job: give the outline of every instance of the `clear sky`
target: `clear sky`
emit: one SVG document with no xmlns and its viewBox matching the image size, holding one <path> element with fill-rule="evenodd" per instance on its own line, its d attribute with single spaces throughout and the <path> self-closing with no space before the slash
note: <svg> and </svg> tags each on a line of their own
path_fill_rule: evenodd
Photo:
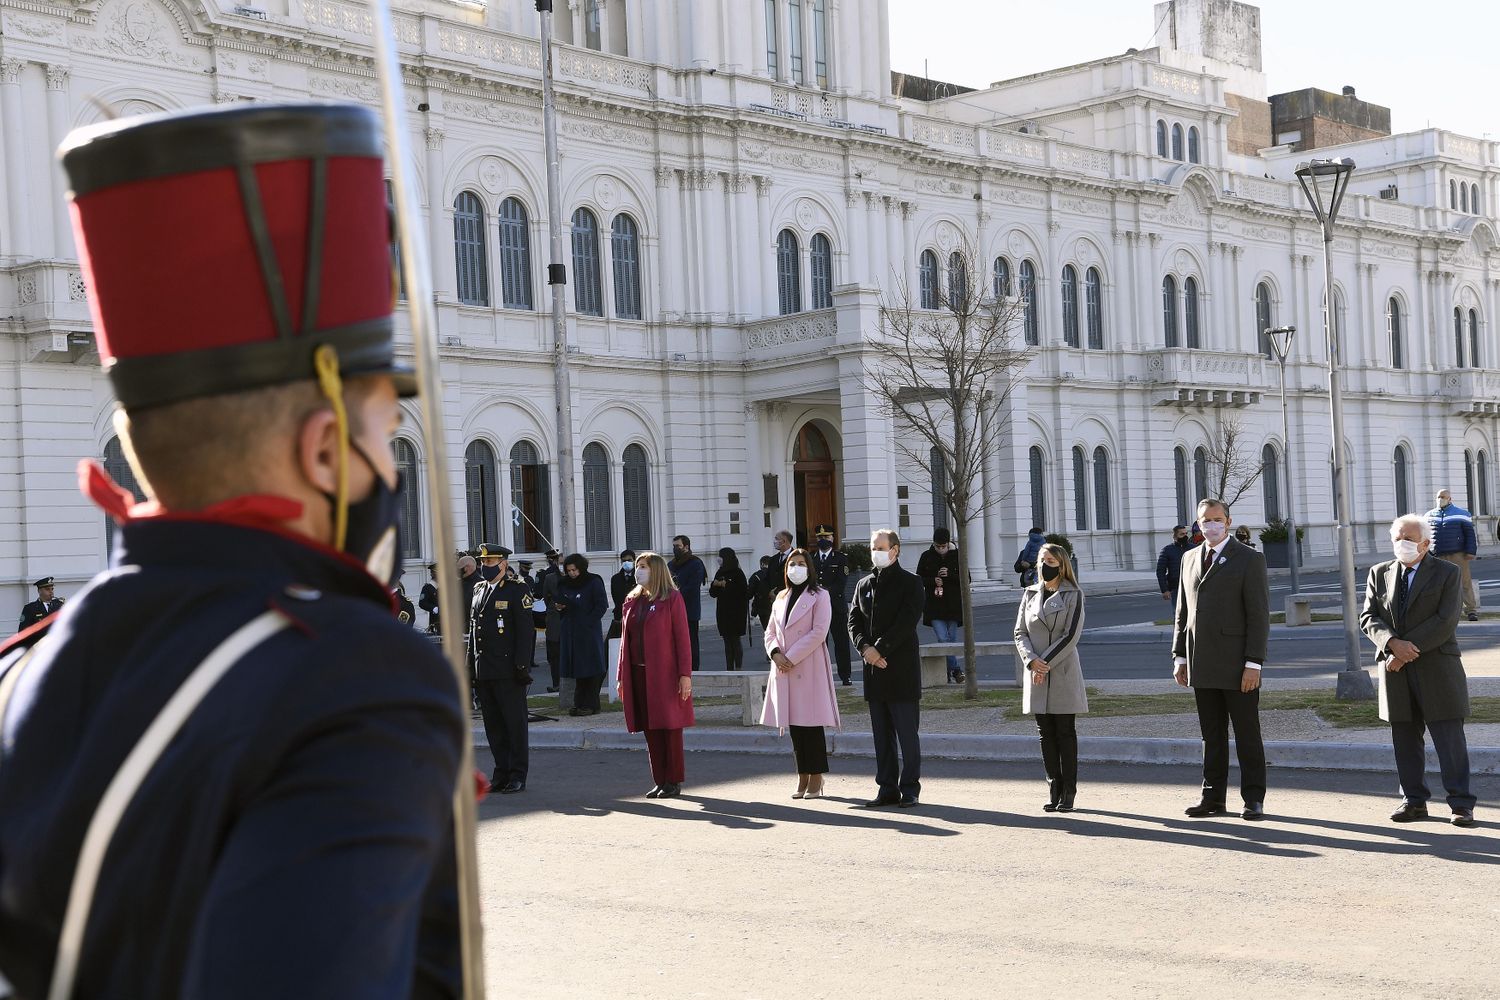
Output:
<svg viewBox="0 0 1500 1000">
<path fill-rule="evenodd" d="M 1500 138 L 1500 78 L 1495 71 L 1496 42 L 1500 37 L 1500 3 L 1495 0 L 1429 0 L 1425 4 L 1388 0 L 1262 0 L 1261 9 L 1263 63 L 1270 95 L 1314 86 L 1337 93 L 1346 85 L 1355 86 L 1361 98 L 1391 108 L 1395 133 L 1437 126 L 1476 137 Z M 1050 0 L 1040 3 L 1017 0 L 891 0 L 892 70 L 922 74 L 925 62 L 931 77 L 979 89 L 993 82 L 1151 46 L 1153 35 L 1153 0 Z"/>
</svg>

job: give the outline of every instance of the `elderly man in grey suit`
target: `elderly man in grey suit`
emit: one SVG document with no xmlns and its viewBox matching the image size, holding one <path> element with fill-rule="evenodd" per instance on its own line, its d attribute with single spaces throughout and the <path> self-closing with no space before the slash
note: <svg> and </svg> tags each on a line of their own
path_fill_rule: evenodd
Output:
<svg viewBox="0 0 1500 1000">
<path fill-rule="evenodd" d="M 1173 647 L 1175 681 L 1194 690 L 1203 742 L 1204 777 L 1200 802 L 1186 809 L 1187 816 L 1196 818 L 1226 813 L 1229 762 L 1229 728 L 1233 727 L 1241 775 L 1242 819 L 1262 820 L 1266 781 L 1266 761 L 1259 720 L 1259 691 L 1269 632 L 1268 590 L 1264 555 L 1230 537 L 1231 516 L 1227 504 L 1208 498 L 1198 504 L 1198 520 L 1205 542 L 1183 555 L 1177 599 Z"/>
<path fill-rule="evenodd" d="M 1390 722 L 1403 803 L 1391 818 L 1398 823 L 1426 819 L 1430 793 L 1425 781 L 1424 727 L 1431 734 L 1454 826 L 1471 827 L 1476 799 L 1470 790 L 1470 768 L 1463 722 L 1469 714 L 1468 686 L 1456 637 L 1462 603 L 1462 571 L 1430 553 L 1434 533 L 1427 519 L 1411 513 L 1396 519 L 1390 527 L 1395 560 L 1371 567 L 1360 627 L 1376 646 L 1381 718 Z"/>
</svg>

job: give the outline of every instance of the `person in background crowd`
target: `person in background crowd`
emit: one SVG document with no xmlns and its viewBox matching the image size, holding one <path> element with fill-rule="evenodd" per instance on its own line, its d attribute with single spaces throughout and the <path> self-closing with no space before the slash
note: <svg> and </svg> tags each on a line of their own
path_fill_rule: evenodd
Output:
<svg viewBox="0 0 1500 1000">
<path fill-rule="evenodd" d="M 865 804 L 871 808 L 894 804 L 904 807 L 917 806 L 920 793 L 920 757 L 919 726 L 921 690 L 920 656 L 917 629 L 923 612 L 924 590 L 921 580 L 899 566 L 900 540 L 895 530 L 881 529 L 871 535 L 872 572 L 858 583 L 849 616 L 850 637 L 864 660 L 864 695 L 870 711 L 879 790 L 876 798 Z"/>
<path fill-rule="evenodd" d="M 960 641 L 959 630 L 963 625 L 961 578 L 958 553 L 952 544 L 949 529 L 941 527 L 934 530 L 932 546 L 919 558 L 916 572 L 925 587 L 924 624 L 932 627 L 939 643 L 954 643 Z M 966 676 L 957 656 L 949 655 L 947 659 L 947 674 L 949 682 L 963 682 Z"/>
<path fill-rule="evenodd" d="M 60 610 L 65 603 L 63 599 L 55 597 L 55 577 L 48 576 L 35 581 L 33 585 L 37 593 L 37 600 L 26 604 L 22 609 L 17 632 L 23 632 Z"/>
<path fill-rule="evenodd" d="M 457 570 L 461 587 L 460 600 L 464 615 L 464 633 L 468 634 L 474 588 L 484 581 L 478 572 L 478 564 L 472 555 L 462 554 L 457 558 Z"/>
<path fill-rule="evenodd" d="M 1040 526 L 1033 526 L 1029 532 L 1027 542 L 1018 556 L 1013 569 L 1019 574 L 1021 588 L 1025 588 L 1033 585 L 1038 577 L 1036 569 L 1041 547 L 1046 543 L 1044 532 Z"/>
<path fill-rule="evenodd" d="M 1235 530 L 1235 539 L 1244 545 L 1252 549 L 1257 549 L 1256 545 L 1252 540 L 1252 535 L 1250 529 L 1246 526 L 1242 525 Z"/>
<path fill-rule="evenodd" d="M 669 568 L 676 590 L 681 594 L 690 629 L 691 661 L 694 672 L 700 668 L 700 641 L 699 636 L 702 588 L 707 579 L 707 572 L 702 560 L 693 554 L 690 539 L 684 535 L 678 535 L 673 538 L 673 558 Z"/>
<path fill-rule="evenodd" d="M 1077 791 L 1078 745 L 1075 723 L 1076 715 L 1088 712 L 1086 687 L 1077 650 L 1084 622 L 1084 597 L 1074 575 L 1067 551 L 1050 543 L 1040 550 L 1039 582 L 1023 594 L 1014 629 L 1014 641 L 1019 656 L 1028 669 L 1030 683 L 1023 685 L 1023 713 L 1034 715 L 1050 794 L 1043 811 L 1072 812 Z"/>
<path fill-rule="evenodd" d="M 437 587 L 437 563 L 432 563 L 427 566 L 429 577 L 422 587 L 419 596 L 418 606 L 428 614 L 427 633 L 432 634 L 440 634 L 441 630 L 439 602 Z"/>
<path fill-rule="evenodd" d="M 532 564 L 530 561 L 520 561 L 512 564 L 511 575 L 529 589 L 533 589 L 535 585 L 535 580 L 531 572 Z"/>
<path fill-rule="evenodd" d="M 568 711 L 571 716 L 596 715 L 600 708 L 600 689 L 607 670 L 606 650 L 601 623 L 610 608 L 602 578 L 588 571 L 588 560 L 584 555 L 575 553 L 563 560 L 563 574 L 556 589 L 556 600 L 560 617 L 560 676 L 575 680 L 574 706 Z"/>
<path fill-rule="evenodd" d="M 1371 567 L 1360 625 L 1377 649 L 1381 718 L 1389 722 L 1403 802 L 1390 819 L 1402 823 L 1427 819 L 1430 794 L 1425 778 L 1424 729 L 1431 734 L 1454 826 L 1471 827 L 1476 799 L 1470 788 L 1470 766 L 1463 721 L 1470 715 L 1468 684 L 1457 639 L 1461 599 L 1461 571 L 1453 564 L 1429 557 L 1433 534 L 1430 521 L 1417 515 L 1405 515 L 1392 522 L 1390 530 L 1395 560 Z"/>
<path fill-rule="evenodd" d="M 1461 590 L 1463 609 L 1468 621 L 1477 622 L 1481 603 L 1477 588 L 1471 576 L 1470 563 L 1477 553 L 1477 536 L 1470 512 L 1453 503 L 1448 489 L 1441 489 L 1436 496 L 1436 507 L 1427 513 L 1426 518 L 1432 530 L 1432 551 L 1437 557 L 1458 567 L 1461 575 Z"/>
<path fill-rule="evenodd" d="M 759 562 L 760 568 L 752 574 L 748 582 L 751 598 L 750 612 L 759 622 L 759 627 L 763 631 L 768 628 L 774 594 L 769 577 L 772 571 L 773 557 L 767 555 L 760 558 Z"/>
<path fill-rule="evenodd" d="M 818 544 L 813 559 L 816 577 L 829 596 L 833 624 L 829 630 L 832 640 L 839 678 L 843 686 L 852 686 L 851 647 L 847 628 L 848 604 L 845 594 L 848 576 L 848 561 L 846 555 L 838 549 L 832 526 L 824 524 L 816 526 L 815 535 Z"/>
<path fill-rule="evenodd" d="M 536 588 L 546 606 L 545 617 L 545 651 L 549 669 L 550 683 L 545 690 L 549 693 L 558 693 L 560 682 L 561 617 L 555 606 L 556 590 L 562 578 L 561 553 L 556 549 L 550 549 L 544 554 L 548 564 L 538 575 Z"/>
<path fill-rule="evenodd" d="M 775 599 L 763 645 L 773 663 L 759 724 L 778 728 L 778 732 L 790 730 L 799 783 L 793 799 L 820 798 L 824 790 L 824 775 L 829 771 L 824 726 L 840 727 L 840 719 L 827 644 L 828 633 L 834 622 L 829 592 L 820 585 L 815 563 L 804 549 L 794 549 L 785 561 L 786 586 Z"/>
<path fill-rule="evenodd" d="M 623 703 L 627 732 L 644 732 L 654 785 L 645 795 L 649 798 L 667 798 L 679 796 L 685 776 L 683 729 L 694 725 L 691 647 L 685 601 L 675 586 L 664 558 L 653 552 L 642 552 L 636 559 L 636 583 L 623 608 L 621 649 L 618 664 L 617 691 Z"/>
<path fill-rule="evenodd" d="M 529 716 L 526 699 L 530 683 L 535 636 L 531 613 L 533 598 L 525 586 L 508 573 L 511 550 L 492 543 L 484 543 L 478 548 L 480 583 L 475 587 L 470 618 L 470 658 L 474 668 L 475 687 L 487 740 L 495 763 L 490 785 L 502 794 L 513 794 L 525 790 L 529 767 Z"/>
<path fill-rule="evenodd" d="M 720 565 L 709 587 L 709 595 L 716 600 L 716 626 L 723 641 L 726 660 L 726 669 L 733 671 L 743 668 L 744 639 L 749 615 L 749 589 L 747 581 L 733 549 L 726 547 L 719 550 Z"/>
<path fill-rule="evenodd" d="M 1183 555 L 1190 547 L 1187 527 L 1179 525 L 1172 529 L 1172 541 L 1160 551 L 1156 567 L 1156 574 L 1158 585 L 1164 600 L 1172 601 L 1176 599 L 1180 578 Z"/>
<path fill-rule="evenodd" d="M 607 639 L 620 639 L 623 604 L 630 591 L 636 586 L 634 574 L 636 553 L 629 548 L 620 552 L 620 561 L 618 571 L 610 578 L 610 587 L 613 606 L 613 615 Z"/>
<path fill-rule="evenodd" d="M 769 579 L 772 588 L 770 597 L 774 598 L 784 585 L 784 575 L 785 562 L 794 544 L 794 537 L 790 531 L 782 530 L 775 533 L 773 539 L 772 570 Z"/>
<path fill-rule="evenodd" d="M 397 619 L 403 624 L 410 626 L 415 624 L 415 607 L 406 594 L 403 583 L 398 580 L 395 586 L 393 595 L 397 605 Z"/>
</svg>

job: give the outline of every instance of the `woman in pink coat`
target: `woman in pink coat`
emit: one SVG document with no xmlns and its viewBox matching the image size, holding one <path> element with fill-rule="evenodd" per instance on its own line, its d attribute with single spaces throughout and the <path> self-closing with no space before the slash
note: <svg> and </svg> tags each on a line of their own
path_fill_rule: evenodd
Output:
<svg viewBox="0 0 1500 1000">
<path fill-rule="evenodd" d="M 645 551 L 635 561 L 636 586 L 627 596 L 622 608 L 622 631 L 618 667 L 618 686 L 629 732 L 645 731 L 650 765 L 655 786 L 647 793 L 647 798 L 678 797 L 685 774 L 682 730 L 693 725 L 691 641 L 684 599 L 675 586 L 663 556 Z"/>
<path fill-rule="evenodd" d="M 784 588 L 774 600 L 764 644 L 772 663 L 760 724 L 790 730 L 799 778 L 795 799 L 821 797 L 828 767 L 824 726 L 840 727 L 831 663 L 826 644 L 832 617 L 830 595 L 818 585 L 815 566 L 804 549 L 794 549 L 784 562 Z"/>
</svg>

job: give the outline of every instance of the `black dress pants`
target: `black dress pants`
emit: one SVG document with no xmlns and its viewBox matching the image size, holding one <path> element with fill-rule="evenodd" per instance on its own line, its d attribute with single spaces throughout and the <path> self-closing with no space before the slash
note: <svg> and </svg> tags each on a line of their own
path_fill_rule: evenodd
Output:
<svg viewBox="0 0 1500 1000">
<path fill-rule="evenodd" d="M 1406 670 L 1404 680 L 1408 687 L 1413 718 L 1409 721 L 1391 721 L 1392 739 L 1401 789 L 1406 804 L 1424 807 L 1431 795 L 1425 779 L 1426 760 L 1424 728 L 1431 736 L 1448 802 L 1451 809 L 1473 810 L 1477 800 L 1470 787 L 1470 765 L 1463 719 L 1426 720 L 1419 671 Z M 1401 683 L 1400 679 L 1390 678 L 1388 683 Z"/>
<path fill-rule="evenodd" d="M 689 620 L 691 658 L 692 670 L 696 672 L 700 669 L 700 647 L 699 620 Z"/>
<path fill-rule="evenodd" d="M 723 640 L 726 662 L 726 669 L 733 671 L 743 669 L 743 660 L 744 644 L 743 637 L 737 636 L 722 636 Z"/>
<path fill-rule="evenodd" d="M 1226 802 L 1229 765 L 1229 731 L 1232 723 L 1240 772 L 1241 795 L 1245 803 L 1264 802 L 1267 780 L 1267 767 L 1258 711 L 1259 689 L 1246 693 L 1238 690 L 1194 688 L 1203 742 L 1203 801 L 1222 804 Z"/>
<path fill-rule="evenodd" d="M 590 710 L 596 712 L 600 710 L 600 694 L 604 676 L 600 675 L 592 677 L 576 679 L 575 684 L 574 707 L 580 710 Z"/>
<path fill-rule="evenodd" d="M 852 681 L 851 660 L 851 645 L 848 628 L 848 603 L 840 599 L 832 600 L 830 634 L 833 644 L 834 660 L 840 682 L 846 684 Z"/>
<path fill-rule="evenodd" d="M 474 685 L 482 715 L 485 732 L 495 764 L 491 783 L 498 787 L 512 780 L 526 782 L 529 764 L 528 716 L 526 701 L 527 686 L 510 679 L 476 681 Z"/>
<path fill-rule="evenodd" d="M 829 770 L 824 727 L 820 726 L 788 726 L 793 748 L 798 774 L 826 774 Z"/>
<path fill-rule="evenodd" d="M 904 796 L 918 797 L 920 792 L 920 778 L 921 758 L 918 732 L 920 709 L 920 702 L 895 702 L 870 699 L 867 703 L 870 711 L 877 772 L 876 777 L 881 797 Z M 899 765 L 897 753 L 899 745 Z"/>
<path fill-rule="evenodd" d="M 554 640 L 549 639 L 545 642 L 547 662 L 548 660 L 551 681 L 550 688 L 557 689 L 560 685 L 560 639 Z"/>
<path fill-rule="evenodd" d="M 1035 716 L 1045 771 L 1051 793 L 1051 799 L 1055 803 L 1075 795 L 1077 788 L 1078 758 L 1078 744 L 1074 714 L 1052 714 L 1040 713 Z"/>
</svg>

